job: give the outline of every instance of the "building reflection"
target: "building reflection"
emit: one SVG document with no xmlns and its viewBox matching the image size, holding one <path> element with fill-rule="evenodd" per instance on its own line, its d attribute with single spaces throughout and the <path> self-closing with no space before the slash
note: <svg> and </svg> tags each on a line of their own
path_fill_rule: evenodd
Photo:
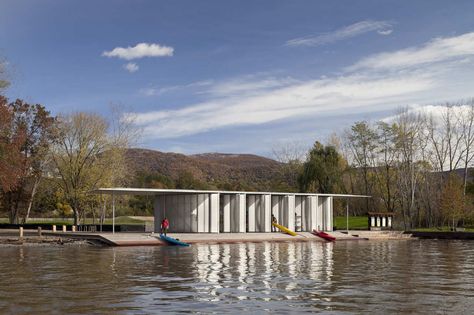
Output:
<svg viewBox="0 0 474 315">
<path fill-rule="evenodd" d="M 214 245 L 202 245 L 196 246 L 195 262 L 191 265 L 195 266 L 194 272 L 199 284 L 196 289 L 204 299 L 217 298 L 221 295 L 232 296 L 237 299 L 241 300 L 256 296 L 262 299 L 293 299 L 298 297 L 302 283 L 306 285 L 310 281 L 315 282 L 315 289 L 329 285 L 333 274 L 333 245 L 316 242 L 293 242 L 289 243 L 249 243 Z"/>
</svg>

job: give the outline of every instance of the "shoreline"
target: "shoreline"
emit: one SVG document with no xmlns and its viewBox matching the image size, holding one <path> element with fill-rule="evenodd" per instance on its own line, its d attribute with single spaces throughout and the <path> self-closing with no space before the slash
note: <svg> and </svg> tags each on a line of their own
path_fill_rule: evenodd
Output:
<svg viewBox="0 0 474 315">
<path fill-rule="evenodd" d="M 17 247 L 21 246 L 30 247 L 48 247 L 81 246 L 93 246 L 98 244 L 92 244 L 89 240 L 83 239 L 77 239 L 64 237 L 38 236 L 26 236 L 22 238 L 10 236 L 0 236 L 0 248 L 9 247 Z"/>
<path fill-rule="evenodd" d="M 62 232 L 42 231 L 42 235 L 38 237 L 38 232 L 33 230 L 25 230 L 23 240 L 19 239 L 18 230 L 0 230 L 0 247 L 11 246 L 35 246 L 39 247 L 44 246 L 103 246 L 167 246 L 160 238 L 158 233 L 124 233 L 120 232 L 114 233 L 70 232 Z M 262 243 L 263 242 L 319 242 L 326 243 L 327 241 L 308 232 L 297 232 L 297 236 L 291 236 L 287 234 L 277 232 L 275 233 L 173 233 L 168 233 L 169 236 L 193 245 L 206 244 Z M 410 234 L 406 234 L 402 231 L 379 232 L 369 231 L 349 231 L 349 233 L 336 231 L 328 233 L 336 238 L 336 242 L 353 241 L 362 241 L 403 240 L 416 239 Z"/>
</svg>

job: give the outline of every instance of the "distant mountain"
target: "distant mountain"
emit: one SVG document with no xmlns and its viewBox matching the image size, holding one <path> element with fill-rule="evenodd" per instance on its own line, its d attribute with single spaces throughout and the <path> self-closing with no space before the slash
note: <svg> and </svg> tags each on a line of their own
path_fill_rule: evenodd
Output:
<svg viewBox="0 0 474 315">
<path fill-rule="evenodd" d="M 159 174 L 175 181 L 184 173 L 191 174 L 193 178 L 201 182 L 219 187 L 226 186 L 227 188 L 242 184 L 245 188 L 257 190 L 258 189 L 268 189 L 272 182 L 278 177 L 282 164 L 274 160 L 256 155 L 246 154 L 234 154 L 208 153 L 193 155 L 188 155 L 173 153 L 166 153 L 158 151 L 145 149 L 135 149 L 128 149 L 126 153 L 126 159 L 130 169 L 135 176 L 140 175 L 152 175 Z"/>
</svg>

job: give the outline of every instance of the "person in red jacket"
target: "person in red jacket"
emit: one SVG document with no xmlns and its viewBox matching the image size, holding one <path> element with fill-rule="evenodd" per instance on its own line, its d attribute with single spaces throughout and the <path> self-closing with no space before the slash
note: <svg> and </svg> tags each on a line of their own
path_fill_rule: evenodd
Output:
<svg viewBox="0 0 474 315">
<path fill-rule="evenodd" d="M 167 232 L 169 228 L 169 222 L 167 218 L 166 217 L 162 220 L 161 225 L 161 234 L 164 234 L 166 237 Z"/>
</svg>

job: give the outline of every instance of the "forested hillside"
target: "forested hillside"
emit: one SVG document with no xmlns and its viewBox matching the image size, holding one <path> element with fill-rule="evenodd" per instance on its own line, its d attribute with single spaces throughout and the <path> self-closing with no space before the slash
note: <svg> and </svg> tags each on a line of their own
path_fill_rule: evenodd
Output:
<svg viewBox="0 0 474 315">
<path fill-rule="evenodd" d="M 209 153 L 194 155 L 186 155 L 174 153 L 166 153 L 153 150 L 133 148 L 127 150 L 125 155 L 127 164 L 131 173 L 137 178 L 130 181 L 129 185 L 136 185 L 146 187 L 179 188 L 201 188 L 263 190 L 275 189 L 281 172 L 282 164 L 274 160 L 256 155 L 244 154 L 231 154 Z"/>
</svg>

